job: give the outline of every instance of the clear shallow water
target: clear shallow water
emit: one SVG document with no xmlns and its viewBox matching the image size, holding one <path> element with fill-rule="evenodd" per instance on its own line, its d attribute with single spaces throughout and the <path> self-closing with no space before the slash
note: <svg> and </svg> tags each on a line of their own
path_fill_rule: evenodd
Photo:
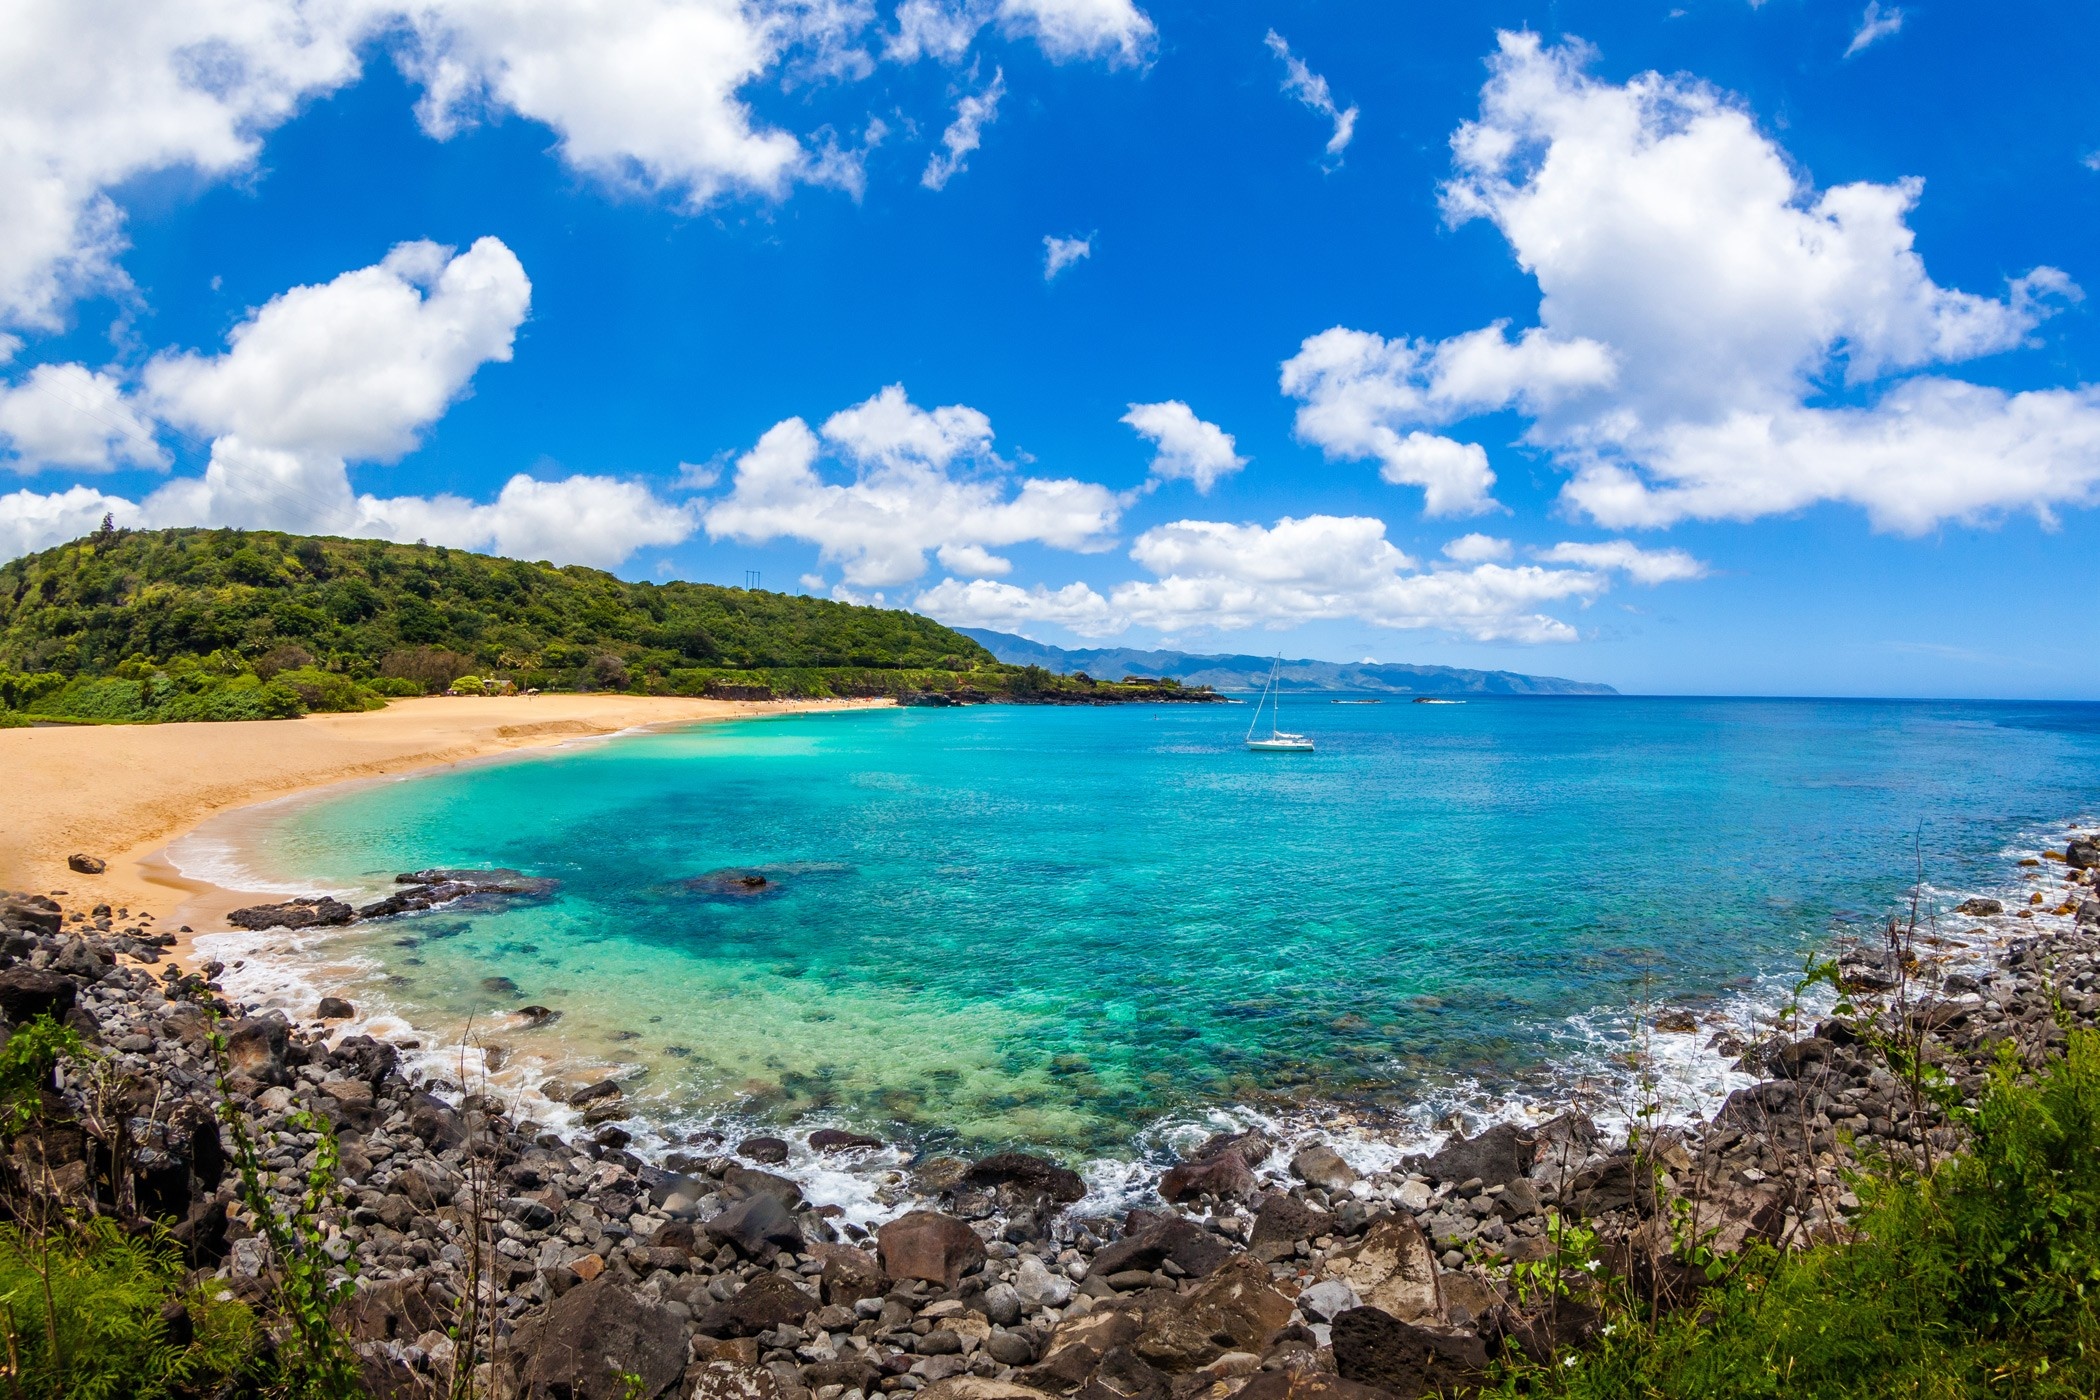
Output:
<svg viewBox="0 0 2100 1400">
<path fill-rule="evenodd" d="M 1321 743 L 1315 756 L 1258 756 L 1240 748 L 1245 706 L 879 711 L 773 719 L 646 735 L 381 784 L 274 810 L 243 833 L 249 876 L 300 887 L 376 890 L 397 871 L 432 865 L 508 865 L 564 881 L 556 902 L 491 914 L 430 913 L 306 940 L 301 958 L 349 967 L 352 996 L 448 1037 L 466 1022 L 519 1055 L 640 1066 L 660 1121 L 838 1121 L 937 1145 L 1039 1144 L 1086 1155 L 1125 1149 L 1151 1126 L 1235 1104 L 1273 1113 L 1312 1099 L 1376 1110 L 1543 1088 L 1553 1074 L 1609 1072 L 1596 1031 L 1639 1002 L 1710 1007 L 1782 983 L 1847 920 L 1868 929 L 1908 886 L 1919 831 L 1929 879 L 1945 890 L 2001 886 L 2009 854 L 2092 809 L 2100 781 L 2100 705 L 1521 698 L 1446 706 L 1291 704 L 1286 716 Z M 681 882 L 732 867 L 766 871 L 775 891 L 750 899 L 697 892 Z M 557 1024 L 528 1032 L 503 1013 L 531 1001 L 563 1010 Z"/>
</svg>

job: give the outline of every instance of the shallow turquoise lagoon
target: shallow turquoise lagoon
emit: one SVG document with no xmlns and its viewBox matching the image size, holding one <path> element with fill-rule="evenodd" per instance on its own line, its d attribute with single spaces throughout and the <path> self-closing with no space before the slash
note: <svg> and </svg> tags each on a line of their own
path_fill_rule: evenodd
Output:
<svg viewBox="0 0 2100 1400">
<path fill-rule="evenodd" d="M 2100 786 L 2100 706 L 1545 698 L 1344 707 L 1309 698 L 1287 702 L 1286 721 L 1318 738 L 1311 757 L 1244 752 L 1245 706 L 861 712 L 752 721 L 643 735 L 376 785 L 281 809 L 249 833 L 248 866 L 276 881 L 365 890 L 417 866 L 494 864 L 561 878 L 554 903 L 490 914 L 435 913 L 343 931 L 302 956 L 362 960 L 355 993 L 443 1036 L 474 1024 L 515 1052 L 643 1066 L 657 1112 L 667 1117 L 842 1121 L 936 1145 L 1038 1144 L 1110 1152 L 1161 1120 L 1230 1104 L 1347 1103 L 1369 1111 L 1409 1108 L 1464 1092 L 1500 1097 L 1604 1061 L 1587 1035 L 1643 1001 L 1704 1007 L 1783 982 L 1838 931 L 1869 930 L 1912 880 L 1916 845 L 1930 882 L 1951 891 L 2016 882 L 2013 855 L 2093 809 Z M 770 879 L 755 897 L 685 882 L 747 868 Z M 561 1009 L 559 1023 L 527 1032 L 502 1014 L 530 1001 Z"/>
</svg>

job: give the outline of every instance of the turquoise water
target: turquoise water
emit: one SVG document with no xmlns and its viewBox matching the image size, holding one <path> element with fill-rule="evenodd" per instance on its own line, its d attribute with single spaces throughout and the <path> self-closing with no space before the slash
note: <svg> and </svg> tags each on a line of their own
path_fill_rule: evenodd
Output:
<svg viewBox="0 0 2100 1400">
<path fill-rule="evenodd" d="M 368 890 L 411 867 L 497 864 L 561 878 L 556 902 L 490 914 L 435 913 L 346 930 L 307 949 L 310 959 L 361 959 L 353 993 L 445 1035 L 469 1017 L 516 1054 L 599 1056 L 643 1067 L 660 1114 L 789 1122 L 817 1116 L 937 1145 L 1028 1143 L 1110 1152 L 1161 1120 L 1225 1104 L 1408 1107 L 1456 1090 L 1505 1095 L 1579 1059 L 1581 1034 L 1641 1001 L 1705 1007 L 1786 978 L 1837 930 L 1871 927 L 1911 881 L 1915 839 L 1932 883 L 1947 890 L 2002 886 L 2016 874 L 2007 853 L 2060 831 L 2100 791 L 2100 706 L 1521 697 L 1450 706 L 1290 704 L 1285 716 L 1321 745 L 1311 757 L 1244 752 L 1245 706 L 872 711 L 761 720 L 638 736 L 371 786 L 281 811 L 252 836 L 251 865 L 279 880 Z M 727 895 L 681 882 L 750 867 L 773 883 L 759 896 Z M 526 1031 L 502 1013 L 530 1001 L 561 1009 L 556 1025 Z"/>
</svg>

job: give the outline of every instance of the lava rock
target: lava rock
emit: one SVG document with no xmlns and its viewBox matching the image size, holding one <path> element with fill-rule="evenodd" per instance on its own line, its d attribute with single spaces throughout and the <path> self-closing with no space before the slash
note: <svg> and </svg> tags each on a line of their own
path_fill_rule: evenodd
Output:
<svg viewBox="0 0 2100 1400">
<path fill-rule="evenodd" d="M 78 874 L 99 875 L 105 873 L 107 866 L 103 859 L 75 852 L 67 858 L 68 869 Z"/>
<path fill-rule="evenodd" d="M 1338 1153 L 1325 1144 L 1313 1144 L 1299 1151 L 1291 1161 L 1291 1171 L 1302 1181 L 1332 1193 L 1346 1190 L 1355 1184 L 1358 1178 L 1356 1173 Z"/>
<path fill-rule="evenodd" d="M 1422 1173 L 1441 1182 L 1458 1183 L 1477 1178 L 1487 1185 L 1504 1185 L 1529 1173 L 1536 1154 L 1536 1142 L 1514 1124 L 1496 1124 L 1471 1140 L 1455 1136 L 1446 1146 L 1421 1165 Z"/>
<path fill-rule="evenodd" d="M 284 1084 L 288 1078 L 286 1059 L 290 1026 L 282 1015 L 272 1013 L 236 1021 L 223 1034 L 228 1065 L 234 1074 L 244 1075 L 266 1084 Z"/>
<path fill-rule="evenodd" d="M 636 1393 L 623 1376 L 640 1377 L 639 1395 L 655 1398 L 679 1379 L 685 1358 L 685 1330 L 678 1315 L 614 1275 L 602 1275 L 570 1289 L 552 1302 L 544 1313 L 522 1324 L 508 1346 L 518 1384 L 511 1393 L 521 1400 L 624 1400 Z"/>
<path fill-rule="evenodd" d="M 338 997 L 329 996 L 320 999 L 316 1012 L 316 1019 L 324 1020 L 353 1018 L 356 1014 L 354 1006 L 346 1000 Z"/>
<path fill-rule="evenodd" d="M 983 1241 L 967 1223 L 954 1217 L 927 1210 L 914 1210 L 886 1224 L 877 1231 L 878 1254 L 884 1273 L 895 1279 L 918 1279 L 952 1290 L 964 1274 L 987 1258 Z"/>
<path fill-rule="evenodd" d="M 1334 1232 L 1334 1216 L 1289 1195 L 1277 1193 L 1265 1197 L 1257 1213 L 1248 1243 L 1249 1250 L 1255 1257 L 1272 1263 L 1294 1253 L 1299 1242 Z"/>
<path fill-rule="evenodd" d="M 331 1060 L 338 1069 L 358 1076 L 377 1089 L 396 1068 L 399 1053 L 393 1045 L 367 1036 L 347 1036 L 336 1044 Z"/>
<path fill-rule="evenodd" d="M 11 1026 L 24 1025 L 42 1015 L 47 1015 L 62 1023 L 73 1009 L 79 987 L 72 979 L 52 973 L 17 967 L 0 972 L 0 1013 Z"/>
<path fill-rule="evenodd" d="M 1016 1152 L 997 1154 L 973 1163 L 964 1174 L 964 1183 L 981 1187 L 1007 1186 L 1046 1197 L 1055 1202 L 1068 1203 L 1080 1200 L 1086 1193 L 1085 1183 L 1077 1173 L 1041 1157 Z"/>
<path fill-rule="evenodd" d="M 774 1195 L 757 1193 L 737 1202 L 705 1223 L 704 1230 L 711 1239 L 734 1245 L 746 1258 L 758 1258 L 780 1248 L 797 1248 L 802 1240 L 802 1231 L 784 1204 Z"/>
<path fill-rule="evenodd" d="M 729 1300 L 709 1307 L 696 1320 L 696 1328 L 707 1335 L 719 1337 L 747 1337 L 799 1323 L 819 1307 L 818 1299 L 774 1272 L 765 1271 L 758 1274 Z"/>
<path fill-rule="evenodd" d="M 1170 1259 L 1189 1277 L 1206 1277 L 1233 1255 L 1233 1249 L 1223 1239 L 1184 1216 L 1173 1216 L 1098 1250 L 1090 1266 L 1090 1276 L 1104 1277 L 1129 1270 L 1155 1270 Z"/>
<path fill-rule="evenodd" d="M 346 903 L 328 896 L 311 896 L 274 904 L 251 906 L 234 910 L 226 916 L 227 922 L 239 928 L 252 931 L 280 928 L 293 930 L 346 925 L 356 920 L 356 911 Z"/>
<path fill-rule="evenodd" d="M 809 1245 L 808 1253 L 822 1264 L 821 1285 L 826 1304 L 851 1307 L 862 1299 L 883 1296 L 887 1291 L 889 1283 L 876 1256 L 864 1250 L 847 1245 L 826 1243 Z"/>
<path fill-rule="evenodd" d="M 1411 1325 L 1370 1306 L 1342 1312 L 1333 1322 L 1332 1342 L 1337 1370 L 1343 1379 L 1377 1387 L 1402 1400 L 1413 1400 L 1470 1386 L 1485 1371 L 1488 1361 L 1485 1344 L 1477 1336 L 1463 1333 L 1445 1333 Z"/>
<path fill-rule="evenodd" d="M 1404 1213 L 1382 1217 L 1367 1233 L 1361 1243 L 1333 1255 L 1326 1266 L 1330 1276 L 1347 1283 L 1366 1304 L 1405 1322 L 1441 1321 L 1446 1312 L 1434 1250 L 1415 1220 Z"/>
<path fill-rule="evenodd" d="M 1207 1194 L 1221 1200 L 1249 1200 L 1259 1192 L 1259 1183 L 1238 1151 L 1226 1151 L 1211 1159 L 1180 1164 L 1168 1170 L 1161 1179 L 1157 1190 L 1164 1200 L 1174 1203 L 1191 1201 Z"/>
<path fill-rule="evenodd" d="M 1230 1350 L 1259 1350 L 1263 1343 L 1290 1320 L 1295 1304 L 1273 1286 L 1266 1266 L 1242 1254 L 1224 1265 L 1187 1297 L 1184 1307 L 1160 1310 L 1151 1317 L 1132 1348 L 1149 1363 L 1169 1371 L 1185 1372 L 1206 1364 Z"/>
<path fill-rule="evenodd" d="M 746 1139 L 736 1145 L 738 1154 L 752 1161 L 773 1165 L 787 1162 L 790 1152 L 790 1144 L 781 1138 L 769 1136 L 759 1136 Z"/>
<path fill-rule="evenodd" d="M 0 898 L 0 928 L 33 932 L 49 935 L 59 934 L 63 923 L 63 910 L 55 901 L 39 895 L 7 895 Z"/>
<path fill-rule="evenodd" d="M 816 1130 L 809 1135 L 808 1142 L 811 1149 L 820 1153 L 827 1153 L 880 1148 L 886 1145 L 880 1138 L 839 1129 L 826 1128 Z"/>
</svg>

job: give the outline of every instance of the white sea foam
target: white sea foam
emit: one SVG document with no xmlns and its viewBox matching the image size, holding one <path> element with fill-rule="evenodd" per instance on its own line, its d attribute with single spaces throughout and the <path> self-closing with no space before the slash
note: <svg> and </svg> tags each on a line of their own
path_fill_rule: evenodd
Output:
<svg viewBox="0 0 2100 1400">
<path fill-rule="evenodd" d="M 1289 1110 L 1230 1105 L 1161 1118 L 1134 1136 L 1129 1156 L 1097 1156 L 1079 1169 L 1088 1189 L 1073 1216 L 1106 1216 L 1157 1203 L 1158 1178 L 1193 1147 L 1213 1134 L 1259 1129 L 1280 1147 L 1263 1172 L 1279 1178 L 1298 1149 L 1317 1141 L 1331 1146 L 1362 1176 L 1394 1172 L 1409 1155 L 1435 1152 L 1460 1128 L 1469 1136 L 1498 1121 L 1536 1125 L 1573 1107 L 1587 1113 L 1608 1134 L 1622 1136 L 1636 1119 L 1681 1124 L 1710 1118 L 1734 1091 L 1757 1082 L 1714 1043 L 1724 1035 L 1749 1045 L 1787 1025 L 1803 1029 L 1830 1012 L 1836 996 L 1824 985 L 1801 991 L 1794 974 L 1771 973 L 1701 1009 L 1698 1032 L 1655 1030 L 1656 1006 L 1595 1008 L 1545 1030 L 1562 1053 L 1534 1085 L 1493 1088 L 1463 1075 L 1426 1088 L 1372 1120 L 1361 1107 L 1316 1103 Z M 634 1151 L 656 1161 L 681 1150 L 708 1156 L 754 1134 L 778 1135 L 789 1143 L 789 1161 L 773 1169 L 796 1180 L 811 1203 L 837 1207 L 852 1224 L 870 1228 L 911 1205 L 908 1171 L 916 1156 L 907 1144 L 827 1156 L 808 1148 L 807 1135 L 818 1128 L 852 1126 L 824 1114 L 785 1127 L 727 1109 L 694 1110 L 672 1104 L 642 1089 L 635 1097 Z M 331 1037 L 363 1032 L 402 1046 L 405 1069 L 455 1086 L 446 1096 L 457 1102 L 463 1085 L 489 1088 L 513 1101 L 515 1113 L 563 1133 L 580 1126 L 580 1114 L 540 1092 L 549 1081 L 582 1071 L 631 1079 L 641 1067 L 573 1057 L 519 1058 L 492 1072 L 478 1037 L 436 1036 L 368 990 L 355 1020 L 330 1025 Z M 206 934 L 197 940 L 199 951 L 228 965 L 222 983 L 236 1001 L 306 1019 L 324 987 L 365 979 L 385 970 L 374 958 L 329 949 L 335 931 Z M 1981 965 L 2012 941 L 2069 927 L 2072 917 L 2028 904 L 2018 865 L 2061 841 L 2064 823 L 2024 833 L 2003 852 L 2009 868 L 2005 882 L 1979 891 L 1922 886 L 1921 908 L 1945 971 Z M 215 859 L 228 873 L 245 869 L 230 841 L 221 850 L 204 842 L 186 853 L 185 870 L 239 889 L 260 886 L 200 874 Z M 1973 893 L 2001 899 L 2007 910 L 1998 916 L 1945 916 Z M 2091 829 L 2095 820 L 2083 816 L 2072 829 Z"/>
</svg>

